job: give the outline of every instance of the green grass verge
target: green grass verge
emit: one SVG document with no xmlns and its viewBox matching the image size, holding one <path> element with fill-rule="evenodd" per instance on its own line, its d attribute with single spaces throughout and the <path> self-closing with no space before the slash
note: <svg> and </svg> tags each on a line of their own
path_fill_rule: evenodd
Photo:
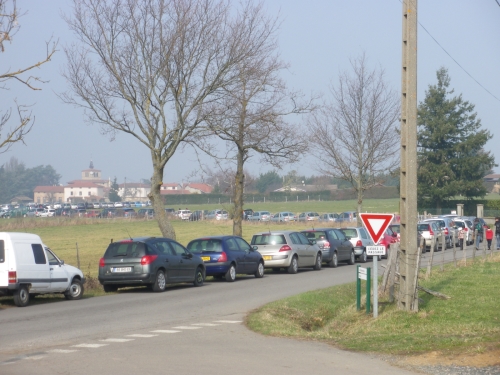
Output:
<svg viewBox="0 0 500 375">
<path fill-rule="evenodd" d="M 477 260 L 474 264 L 463 267 L 456 268 L 451 264 L 446 266 L 444 272 L 435 271 L 430 280 L 421 280 L 420 285 L 452 297 L 448 300 L 442 300 L 420 291 L 420 297 L 424 301 L 420 304 L 419 313 L 408 313 L 400 311 L 392 304 L 383 299 L 379 301 L 379 317 L 375 319 L 364 311 L 356 312 L 355 295 L 355 283 L 347 284 L 302 294 L 268 304 L 249 315 L 247 323 L 252 330 L 269 335 L 325 341 L 341 348 L 362 351 L 378 352 L 390 354 L 415 354 L 432 351 L 452 352 L 477 352 L 500 348 L 500 316 L 499 311 L 500 255 L 490 258 Z"/>
</svg>

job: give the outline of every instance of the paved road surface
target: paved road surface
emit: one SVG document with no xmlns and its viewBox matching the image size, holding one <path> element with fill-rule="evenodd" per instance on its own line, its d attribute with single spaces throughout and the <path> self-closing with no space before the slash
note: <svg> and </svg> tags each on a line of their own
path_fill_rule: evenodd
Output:
<svg viewBox="0 0 500 375">
<path fill-rule="evenodd" d="M 0 374 L 130 374 L 187 373 L 220 374 L 229 371 L 241 374 L 333 374 L 409 374 L 413 373 L 392 366 L 376 357 L 343 351 L 322 343 L 267 337 L 249 331 L 243 324 L 246 313 L 268 302 L 299 293 L 355 280 L 355 266 L 341 265 L 338 269 L 326 268 L 320 271 L 302 270 L 296 275 L 266 273 L 263 279 L 248 277 L 237 279 L 235 283 L 211 282 L 200 288 L 188 286 L 169 287 L 165 293 L 157 294 L 139 289 L 102 297 L 29 306 L 24 308 L 11 308 L 0 311 Z M 452 258 L 452 251 L 444 252 L 448 261 Z M 422 264 L 426 264 L 427 253 Z"/>
</svg>

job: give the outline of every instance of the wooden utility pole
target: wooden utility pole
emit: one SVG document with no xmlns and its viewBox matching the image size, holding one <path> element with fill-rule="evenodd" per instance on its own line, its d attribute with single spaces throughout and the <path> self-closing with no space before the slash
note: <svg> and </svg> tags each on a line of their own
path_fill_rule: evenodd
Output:
<svg viewBox="0 0 500 375">
<path fill-rule="evenodd" d="M 417 290 L 418 276 L 417 215 L 417 77 L 417 0 L 403 0 L 402 76 L 401 150 L 400 187 L 401 244 L 401 254 L 399 263 L 400 285 L 398 304 L 399 308 L 406 311 L 418 311 L 418 297 Z"/>
</svg>

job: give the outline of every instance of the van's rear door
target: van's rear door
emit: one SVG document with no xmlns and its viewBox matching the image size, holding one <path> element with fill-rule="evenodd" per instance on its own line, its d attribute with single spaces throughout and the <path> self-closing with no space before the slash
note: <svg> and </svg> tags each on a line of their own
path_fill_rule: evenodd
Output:
<svg viewBox="0 0 500 375">
<path fill-rule="evenodd" d="M 8 285 L 8 265 L 6 257 L 6 253 L 5 242 L 3 239 L 0 239 L 0 287 L 7 287 Z"/>
</svg>

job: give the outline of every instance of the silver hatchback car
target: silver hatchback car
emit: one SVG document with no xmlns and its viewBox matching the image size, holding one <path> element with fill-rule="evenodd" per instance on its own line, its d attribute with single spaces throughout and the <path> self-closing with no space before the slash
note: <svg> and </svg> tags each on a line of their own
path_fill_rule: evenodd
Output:
<svg viewBox="0 0 500 375">
<path fill-rule="evenodd" d="M 366 251 L 366 247 L 374 245 L 374 244 L 364 227 L 344 227 L 340 229 L 344 234 L 350 241 L 354 248 L 355 255 L 357 260 L 362 263 L 366 263 L 368 257 Z M 381 260 L 381 257 L 377 258 Z"/>
<path fill-rule="evenodd" d="M 320 270 L 322 263 L 322 253 L 315 241 L 308 240 L 304 234 L 294 231 L 267 231 L 254 234 L 251 241 L 253 248 L 261 253 L 265 263 L 265 268 L 271 268 L 275 271 L 279 271 L 281 268 L 285 268 L 288 273 L 295 274 L 300 267 L 312 267 L 316 270 Z"/>
</svg>

